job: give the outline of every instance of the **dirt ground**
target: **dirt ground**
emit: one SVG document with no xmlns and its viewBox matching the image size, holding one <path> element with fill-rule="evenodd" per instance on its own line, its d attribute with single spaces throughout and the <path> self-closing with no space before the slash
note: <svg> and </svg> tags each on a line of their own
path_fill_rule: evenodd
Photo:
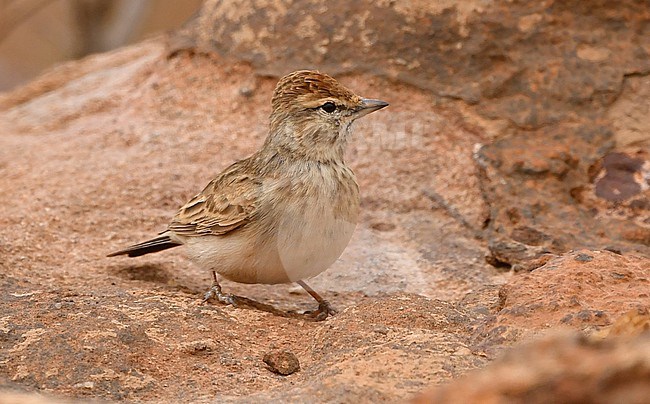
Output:
<svg viewBox="0 0 650 404">
<path fill-rule="evenodd" d="M 254 310 L 200 304 L 200 297 L 209 285 L 209 275 L 192 266 L 180 249 L 138 259 L 105 258 L 107 252 L 155 234 L 164 227 L 175 209 L 227 165 L 253 151 L 263 139 L 274 80 L 257 78 L 247 66 L 230 66 L 213 59 L 181 57 L 167 62 L 159 44 L 150 43 L 85 62 L 104 66 L 105 60 L 123 60 L 111 69 L 112 91 L 106 91 L 106 75 L 87 74 L 83 89 L 72 82 L 46 96 L 61 92 L 62 99 L 42 106 L 29 102 L 7 110 L 4 122 L 12 126 L 10 134 L 2 137 L 3 169 L 4 226 L 9 230 L 2 235 L 2 280 L 7 291 L 3 320 L 11 352 L 52 344 L 52 349 L 37 352 L 38 357 L 9 355 L 5 375 L 14 383 L 75 396 L 98 395 L 107 398 L 200 400 L 220 396 L 245 396 L 258 392 L 286 392 L 287 383 L 301 395 L 305 390 L 332 398 L 351 390 L 373 389 L 378 399 L 396 390 L 408 395 L 484 362 L 483 356 L 447 355 L 468 349 L 459 331 L 470 318 L 452 304 L 470 290 L 503 283 L 504 276 L 483 261 L 484 250 L 448 215 L 432 208 L 419 188 L 432 182 L 423 166 L 431 158 L 424 150 L 419 155 L 373 145 L 372 125 L 395 125 L 390 115 L 410 115 L 427 121 L 425 96 L 416 105 L 408 89 L 363 77 L 351 77 L 344 81 L 358 92 L 375 96 L 378 87 L 390 86 L 393 108 L 381 122 L 359 127 L 352 156 L 363 192 L 364 217 L 347 252 L 333 268 L 312 281 L 312 286 L 327 296 L 342 313 L 323 324 L 287 319 Z M 295 286 L 251 286 L 224 283 L 226 290 L 286 309 L 303 310 L 314 308 L 312 300 Z M 288 349 L 299 357 L 302 371 L 286 378 L 267 371 L 261 356 L 274 349 Z M 389 176 L 396 166 L 413 171 L 408 183 Z M 425 247 L 440 244 L 441 237 L 432 230 L 444 225 L 443 241 L 459 248 Z M 102 89 L 86 100 L 89 79 Z M 369 370 L 368 357 L 378 357 L 382 368 Z M 405 384 L 400 363 L 408 366 L 412 381 Z M 251 98 L 240 95 L 240 88 L 248 86 L 255 90 Z M 441 161 L 454 150 L 447 150 L 435 159 Z M 466 192 L 460 183 L 451 192 Z M 43 113 L 36 125 L 31 115 Z M 346 386 L 352 377 L 358 386 Z M 179 375 L 190 376 L 179 384 Z M 39 372 L 30 367 L 39 362 Z M 462 268 L 452 264 L 463 260 Z M 138 63 L 131 61 L 137 51 Z"/>
<path fill-rule="evenodd" d="M 604 134 L 573 119 L 564 127 L 515 133 L 503 119 L 488 118 L 481 108 L 387 76 L 368 72 L 342 73 L 336 77 L 359 94 L 389 101 L 391 106 L 358 122 L 348 158 L 360 182 L 363 214 L 351 244 L 333 267 L 309 282 L 339 310 L 339 314 L 320 323 L 284 317 L 251 308 L 199 303 L 210 282 L 210 275 L 191 265 L 180 248 L 135 259 L 105 257 L 107 253 L 152 236 L 164 229 L 175 210 L 227 165 L 257 149 L 266 135 L 271 93 L 278 77 L 260 72 L 253 63 L 204 52 L 170 52 L 168 37 L 158 37 L 137 45 L 62 65 L 23 87 L 0 96 L 0 280 L 0 401 L 96 399 L 163 402 L 354 401 L 402 401 L 449 381 L 455 392 L 469 385 L 498 387 L 498 383 L 474 384 L 472 375 L 487 381 L 503 368 L 521 370 L 521 363 L 511 364 L 512 355 L 497 359 L 514 344 L 565 329 L 569 337 L 551 337 L 540 344 L 613 360 L 618 374 L 650 375 L 646 316 L 650 301 L 650 263 L 648 259 L 647 186 L 622 203 L 603 200 L 598 183 L 613 172 L 600 158 L 613 150 L 642 162 L 630 175 L 640 185 L 648 178 L 646 137 L 626 144 L 620 140 L 648 121 L 636 109 L 619 106 L 648 93 L 647 75 L 628 79 L 617 102 L 606 112 L 616 131 Z M 285 310 L 312 310 L 314 301 L 295 285 L 261 286 L 224 282 L 224 290 Z M 284 377 L 271 371 L 263 356 L 287 350 L 298 358 L 300 370 Z M 574 333 L 607 340 L 614 353 L 580 345 Z M 641 319 L 620 337 L 609 337 L 609 332 L 630 316 Z M 533 342 L 520 355 L 534 370 L 538 346 Z M 635 355 L 636 368 L 620 360 L 621 355 Z M 557 136 L 568 127 L 575 129 L 575 138 Z M 444 387 L 427 397 L 450 397 Z M 545 136 L 546 142 L 528 143 L 534 135 Z M 634 378 L 616 378 L 618 389 Z M 582 377 L 598 377 L 598 369 Z"/>
</svg>

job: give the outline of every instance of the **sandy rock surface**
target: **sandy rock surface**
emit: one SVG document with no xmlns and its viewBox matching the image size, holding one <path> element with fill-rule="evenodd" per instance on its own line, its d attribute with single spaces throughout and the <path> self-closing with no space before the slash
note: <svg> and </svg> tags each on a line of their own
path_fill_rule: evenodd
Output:
<svg viewBox="0 0 650 404">
<path fill-rule="evenodd" d="M 41 393 L 64 400 L 85 399 L 213 402 L 288 401 L 400 401 L 444 382 L 473 384 L 469 371 L 479 368 L 490 381 L 513 356 L 489 365 L 513 344 L 562 328 L 608 340 L 602 349 L 575 336 L 553 337 L 518 348 L 533 376 L 519 390 L 534 389 L 539 349 L 577 351 L 580 357 L 624 367 L 624 354 L 647 351 L 647 337 L 620 337 L 627 324 L 645 324 L 629 313 L 643 313 L 650 305 L 650 150 L 646 96 L 649 92 L 649 16 L 641 1 L 627 1 L 615 9 L 595 0 L 591 7 L 545 2 L 531 8 L 503 2 L 450 2 L 447 8 L 429 8 L 417 1 L 339 4 L 353 17 L 340 45 L 288 53 L 287 41 L 316 37 L 337 45 L 336 18 L 320 18 L 292 36 L 281 28 L 300 15 L 300 8 L 324 3 L 314 0 L 287 10 L 260 1 L 258 11 L 238 15 L 230 2 L 207 2 L 201 15 L 182 32 L 60 66 L 26 86 L 0 96 L 0 295 L 0 387 L 6 390 L 0 401 Z M 180 248 L 136 259 L 105 258 L 105 254 L 163 231 L 174 211 L 226 166 L 258 148 L 266 135 L 271 93 L 279 74 L 311 65 L 332 73 L 356 93 L 389 101 L 392 106 L 359 122 L 347 157 L 361 184 L 363 214 L 350 246 L 334 267 L 310 281 L 341 313 L 321 323 L 281 317 L 251 308 L 199 304 L 210 276 L 191 265 Z M 312 299 L 296 287 L 225 284 L 223 289 L 287 311 L 313 309 Z M 284 377 L 273 372 L 263 358 L 281 350 L 295 356 L 301 368 Z M 379 21 L 401 27 L 394 35 L 376 35 Z M 374 52 L 345 53 L 351 39 Z M 630 381 L 648 374 L 643 366 L 631 369 Z M 264 31 L 260 23 L 273 20 L 278 31 Z M 417 52 L 412 44 L 427 44 Z"/>
<path fill-rule="evenodd" d="M 593 340 L 574 334 L 554 334 L 512 350 L 487 368 L 462 378 L 450 384 L 427 393 L 417 398 L 416 402 L 421 403 L 443 402 L 540 403 L 556 402 L 623 403 L 638 404 L 647 403 L 650 392 L 650 342 L 647 331 L 642 337 L 613 338 L 603 341 Z"/>
</svg>

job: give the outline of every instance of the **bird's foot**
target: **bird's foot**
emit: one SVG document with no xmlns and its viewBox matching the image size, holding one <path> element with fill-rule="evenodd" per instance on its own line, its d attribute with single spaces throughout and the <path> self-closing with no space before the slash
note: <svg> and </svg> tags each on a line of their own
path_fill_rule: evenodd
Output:
<svg viewBox="0 0 650 404">
<path fill-rule="evenodd" d="M 309 311 L 304 313 L 307 319 L 314 321 L 320 321 L 324 320 L 329 316 L 334 316 L 337 312 L 331 306 L 328 301 L 324 299 L 313 289 L 302 280 L 298 280 L 297 283 L 306 291 L 319 303 L 319 308 L 315 311 Z"/>
<path fill-rule="evenodd" d="M 338 313 L 330 304 L 327 300 L 322 300 L 319 304 L 318 310 L 312 311 L 308 311 L 304 313 L 308 318 L 314 321 L 321 321 L 325 320 L 329 316 L 333 316 Z"/>
<path fill-rule="evenodd" d="M 212 285 L 210 289 L 205 293 L 202 303 L 204 304 L 213 298 L 223 304 L 228 305 L 236 306 L 235 296 L 231 294 L 223 293 L 220 286 L 218 285 Z"/>
</svg>

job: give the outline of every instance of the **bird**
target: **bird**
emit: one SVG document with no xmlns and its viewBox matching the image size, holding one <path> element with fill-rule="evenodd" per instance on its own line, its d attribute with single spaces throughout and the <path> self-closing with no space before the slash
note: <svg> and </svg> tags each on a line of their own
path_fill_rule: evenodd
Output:
<svg viewBox="0 0 650 404">
<path fill-rule="evenodd" d="M 278 81 L 271 99 L 272 112 L 269 119 L 269 132 L 261 148 L 251 155 L 230 165 L 176 212 L 166 229 L 150 240 L 110 253 L 109 258 L 121 255 L 136 257 L 185 245 L 188 258 L 201 268 L 212 273 L 212 285 L 204 297 L 203 303 L 213 298 L 224 304 L 235 305 L 235 296 L 222 291 L 218 275 L 231 281 L 247 284 L 278 284 L 295 282 L 316 300 L 319 309 L 305 312 L 317 320 L 323 320 L 337 311 L 304 281 L 329 268 L 340 256 L 349 243 L 357 223 L 360 209 L 360 194 L 354 171 L 345 163 L 344 154 L 352 132 L 352 125 L 355 120 L 390 105 L 384 101 L 360 97 L 329 75 L 313 70 L 300 70 L 287 74 Z"/>
</svg>

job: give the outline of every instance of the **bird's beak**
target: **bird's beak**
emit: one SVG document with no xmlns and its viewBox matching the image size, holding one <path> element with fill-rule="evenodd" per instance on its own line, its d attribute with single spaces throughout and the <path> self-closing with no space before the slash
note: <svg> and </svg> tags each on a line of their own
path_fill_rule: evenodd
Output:
<svg viewBox="0 0 650 404">
<path fill-rule="evenodd" d="M 380 100 L 362 98 L 361 103 L 357 109 L 356 114 L 356 118 L 362 117 L 368 114 L 383 108 L 389 105 L 388 103 Z"/>
</svg>

